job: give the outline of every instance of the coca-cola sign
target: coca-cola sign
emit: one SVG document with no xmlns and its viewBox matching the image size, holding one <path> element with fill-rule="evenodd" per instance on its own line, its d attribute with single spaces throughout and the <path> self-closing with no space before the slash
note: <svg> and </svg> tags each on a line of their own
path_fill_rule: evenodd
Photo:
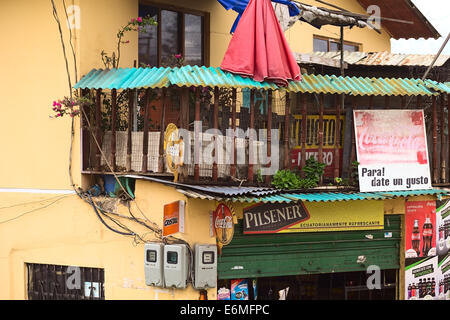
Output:
<svg viewBox="0 0 450 320">
<path fill-rule="evenodd" d="M 244 209 L 243 216 L 243 234 L 268 233 L 276 233 L 293 225 L 309 219 L 310 217 L 309 213 L 303 203 L 291 203 L 287 204 L 279 203 L 269 203 L 265 204 L 259 204 Z"/>
<path fill-rule="evenodd" d="M 217 240 L 224 245 L 228 244 L 231 240 L 233 236 L 234 232 L 233 213 L 229 206 L 224 203 L 219 203 L 219 204 L 214 212 L 213 217 L 213 222 L 214 228 L 216 235 Z"/>
<path fill-rule="evenodd" d="M 357 153 L 360 191 L 364 192 L 430 189 L 431 185 L 425 125 L 423 110 L 354 110 L 354 122 Z"/>
</svg>

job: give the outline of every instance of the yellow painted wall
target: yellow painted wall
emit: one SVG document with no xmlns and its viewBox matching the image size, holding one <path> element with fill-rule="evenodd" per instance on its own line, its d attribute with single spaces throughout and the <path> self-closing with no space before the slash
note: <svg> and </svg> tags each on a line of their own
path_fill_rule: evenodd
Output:
<svg viewBox="0 0 450 320">
<path fill-rule="evenodd" d="M 67 77 L 57 25 L 52 14 L 51 2 L 47 0 L 0 1 L 0 25 L 3 29 L 0 62 L 3 76 L 0 80 L 1 109 L 0 133 L 0 242 L 0 299 L 24 299 L 26 291 L 25 262 L 105 268 L 106 299 L 155 299 L 157 293 L 159 298 L 170 299 L 198 298 L 198 292 L 191 289 L 158 293 L 145 285 L 143 269 L 143 245 L 133 246 L 133 239 L 117 235 L 106 229 L 97 219 L 92 209 L 75 195 L 60 195 L 58 190 L 72 190 L 69 177 L 69 167 L 71 118 L 53 119 L 49 117 L 53 100 L 69 95 Z M 73 45 L 77 58 L 78 74 L 75 73 L 62 1 L 55 1 L 62 26 L 72 83 L 94 68 L 103 68 L 100 56 L 102 50 L 111 53 L 115 48 L 117 30 L 138 13 L 138 0 L 66 0 L 66 4 L 80 6 L 80 29 L 72 31 Z M 156 1 L 210 12 L 211 24 L 211 66 L 219 66 L 231 36 L 229 31 L 236 15 L 235 11 L 227 11 L 215 0 L 160 1 Z M 162 204 L 185 198 L 172 189 L 147 182 L 137 182 L 137 197 L 139 206 L 150 218 L 162 223 Z M 209 237 L 209 211 L 214 204 L 208 201 L 189 200 L 187 206 L 186 233 L 183 237 L 192 244 L 199 242 L 214 243 L 214 239 Z M 293 51 L 307 52 L 312 50 L 312 34 L 333 36 L 336 28 L 328 27 L 319 31 L 303 23 L 297 25 L 285 33 Z M 353 30 L 345 34 L 345 40 L 363 43 L 363 50 L 389 50 L 389 38 L 368 30 Z M 72 154 L 72 175 L 76 186 L 87 186 L 88 177 L 82 177 L 80 170 L 80 142 L 79 119 L 74 120 L 75 133 Z M 137 58 L 137 34 L 124 38 L 131 43 L 122 47 L 121 67 L 131 67 Z M 355 1 L 347 0 L 338 3 L 348 9 L 356 11 Z M 141 225 L 133 225 L 140 233 L 146 231 Z M 215 290 L 210 290 L 208 298 L 215 299 Z M 48 190 L 54 190 L 55 194 L 44 194 Z"/>
<path fill-rule="evenodd" d="M 105 297 L 110 300 L 121 299 L 198 299 L 199 291 L 193 289 L 190 284 L 186 290 L 150 287 L 145 285 L 144 264 L 144 246 L 142 242 L 134 243 L 134 238 L 120 235 L 114 233 L 101 224 L 91 206 L 74 195 L 48 195 L 36 194 L 28 196 L 28 203 L 23 203 L 23 195 L 14 193 L 4 193 L 0 199 L 0 290 L 0 299 L 26 299 L 26 272 L 25 263 L 37 263 L 86 267 L 104 268 L 105 280 Z M 144 214 L 143 216 L 133 203 L 131 207 L 133 215 L 139 218 L 146 217 L 162 226 L 163 205 L 178 200 L 187 200 L 184 196 L 172 188 L 144 181 L 137 181 L 136 190 L 137 204 Z M 195 243 L 215 244 L 215 237 L 209 237 L 209 210 L 214 208 L 214 202 L 205 200 L 189 200 L 186 205 L 185 224 L 185 233 L 173 235 L 189 242 L 192 248 Z M 138 234 L 146 241 L 158 240 L 153 233 L 139 224 L 118 217 L 118 219 Z M 118 206 L 117 213 L 129 216 L 127 209 L 123 206 Z M 216 299 L 215 289 L 208 289 L 208 299 Z M 110 226 L 118 227 L 104 217 Z"/>
</svg>

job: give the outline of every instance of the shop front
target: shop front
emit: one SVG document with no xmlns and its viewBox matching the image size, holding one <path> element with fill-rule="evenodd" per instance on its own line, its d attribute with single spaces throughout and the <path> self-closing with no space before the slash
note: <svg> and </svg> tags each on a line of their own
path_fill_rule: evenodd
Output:
<svg viewBox="0 0 450 320">
<path fill-rule="evenodd" d="M 244 205 L 241 210 L 237 210 L 237 222 L 234 226 L 234 236 L 228 244 L 223 246 L 218 261 L 218 299 L 279 300 L 337 300 L 379 299 L 394 300 L 399 298 L 399 283 L 401 228 L 402 222 L 401 215 L 384 214 L 384 200 L 357 200 L 337 201 L 337 194 L 326 194 L 334 198 L 325 199 L 323 194 L 310 194 L 307 201 L 294 201 L 285 203 L 271 202 Z"/>
</svg>

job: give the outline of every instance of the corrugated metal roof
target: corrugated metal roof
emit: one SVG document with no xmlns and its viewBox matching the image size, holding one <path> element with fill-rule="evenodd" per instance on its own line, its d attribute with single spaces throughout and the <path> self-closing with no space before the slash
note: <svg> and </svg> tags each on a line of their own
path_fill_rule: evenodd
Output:
<svg viewBox="0 0 450 320">
<path fill-rule="evenodd" d="M 243 197 L 234 197 L 228 200 L 235 202 L 240 202 L 257 203 L 261 202 L 265 203 L 288 202 L 304 201 L 311 202 L 329 202 L 344 201 L 367 200 L 379 200 L 392 199 L 400 197 L 405 197 L 427 195 L 440 195 L 449 193 L 449 191 L 438 189 L 433 189 L 429 190 L 416 190 L 408 191 L 386 192 L 367 192 L 363 193 L 359 192 L 345 192 L 341 193 L 337 192 L 322 192 L 300 193 L 288 193 L 282 192 L 279 194 L 263 196 L 264 197 L 251 197 L 247 196 Z"/>
<path fill-rule="evenodd" d="M 436 56 L 432 54 L 402 54 L 387 52 L 352 52 L 344 51 L 344 62 L 348 64 L 375 66 L 422 66 L 426 67 L 430 65 Z M 310 63 L 316 61 L 320 62 L 320 60 L 314 60 L 314 57 L 325 59 L 331 59 L 336 61 L 340 61 L 340 51 L 333 51 L 329 52 L 312 52 L 304 54 L 296 53 L 297 63 Z M 434 64 L 435 68 L 442 66 L 450 59 L 450 55 L 440 55 Z"/>
<path fill-rule="evenodd" d="M 73 88 L 77 89 L 92 88 L 112 89 L 151 88 L 166 87 L 170 85 L 183 86 L 198 86 L 267 89 L 277 89 L 298 92 L 361 95 L 387 95 L 391 96 L 406 95 L 437 95 L 441 92 L 450 94 L 450 87 L 430 80 L 424 82 L 418 79 L 388 78 L 338 77 L 334 75 L 322 75 L 304 74 L 301 81 L 290 81 L 288 87 L 279 87 L 272 83 L 264 82 L 258 82 L 250 78 L 243 77 L 212 67 L 185 66 L 180 68 L 141 68 L 101 70 L 93 70 L 79 81 Z"/>
<path fill-rule="evenodd" d="M 195 185 L 174 182 L 147 176 L 133 175 L 124 175 L 123 177 L 146 180 L 163 184 L 175 187 L 177 191 L 185 195 L 190 198 L 220 201 L 227 201 L 247 203 L 285 203 L 302 201 L 313 202 L 328 202 L 343 201 L 366 200 L 377 200 L 392 199 L 400 197 L 418 196 L 425 195 L 440 195 L 450 193 L 450 191 L 442 189 L 438 189 L 386 192 L 344 192 L 313 190 L 309 192 L 305 192 L 285 191 L 273 188 L 263 187 L 253 187 Z"/>
<path fill-rule="evenodd" d="M 251 78 L 245 77 L 221 70 L 220 68 L 200 66 L 185 66 L 178 68 L 173 68 L 173 72 L 169 73 L 168 77 L 171 84 L 178 86 L 196 86 L 213 87 L 246 88 L 252 88 L 268 90 L 269 89 L 275 90 L 279 87 L 273 83 L 265 82 L 260 82 L 256 81 Z"/>
<path fill-rule="evenodd" d="M 439 95 L 440 92 L 446 93 L 450 93 L 450 88 L 444 84 L 440 84 L 434 81 L 428 80 L 423 81 L 419 79 L 395 78 L 379 78 L 357 77 L 344 77 L 332 75 L 302 75 L 303 80 L 298 82 L 290 82 L 286 90 L 293 92 L 316 93 L 347 94 L 357 96 L 379 95 L 384 96 L 412 96 L 423 95 L 427 96 L 434 95 Z"/>
<path fill-rule="evenodd" d="M 168 74 L 173 71 L 169 68 L 157 68 L 125 68 L 101 70 L 93 69 L 74 86 L 75 89 L 122 89 L 145 88 L 158 88 L 167 87 L 171 84 L 168 79 Z"/>
</svg>

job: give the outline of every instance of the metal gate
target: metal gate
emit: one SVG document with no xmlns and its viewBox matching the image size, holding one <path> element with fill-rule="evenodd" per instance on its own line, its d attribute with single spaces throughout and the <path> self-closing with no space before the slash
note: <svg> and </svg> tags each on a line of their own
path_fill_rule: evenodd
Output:
<svg viewBox="0 0 450 320">
<path fill-rule="evenodd" d="M 28 300 L 105 300 L 104 287 L 104 269 L 72 266 L 40 264 L 27 263 L 27 286 Z"/>
<path fill-rule="evenodd" d="M 223 247 L 222 252 L 218 259 L 218 279 L 228 279 L 251 278 L 343 272 L 365 271 L 368 266 L 375 265 L 382 269 L 399 269 L 400 263 L 401 217 L 397 215 L 385 215 L 384 229 L 365 231 L 348 231 L 278 234 L 244 235 L 242 231 L 242 220 L 236 225 L 233 239 L 230 244 Z"/>
</svg>

